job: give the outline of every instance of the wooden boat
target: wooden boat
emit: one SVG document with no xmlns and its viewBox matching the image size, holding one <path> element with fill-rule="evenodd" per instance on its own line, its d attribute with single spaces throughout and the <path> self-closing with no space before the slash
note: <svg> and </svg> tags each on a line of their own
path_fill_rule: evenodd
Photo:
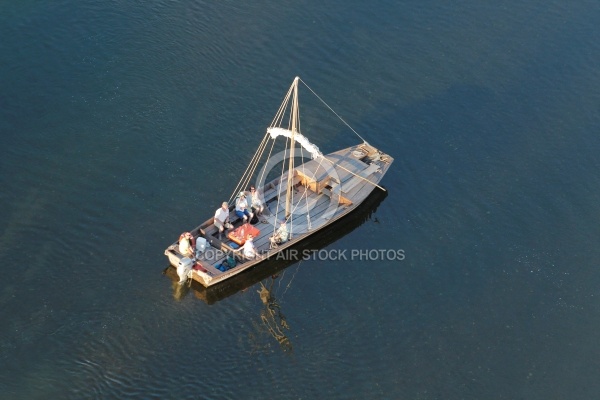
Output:
<svg viewBox="0 0 600 400">
<path fill-rule="evenodd" d="M 217 285 L 206 287 L 192 279 L 185 285 L 178 285 L 179 278 L 175 269 L 170 265 L 165 269 L 164 274 L 173 281 L 174 297 L 179 300 L 183 299 L 191 290 L 195 296 L 210 305 L 222 300 L 269 278 L 281 274 L 283 270 L 293 265 L 300 265 L 300 261 L 295 260 L 290 257 L 278 260 L 276 256 L 265 261 L 257 268 L 253 268 L 242 274 L 238 274 Z M 387 196 L 387 192 L 376 189 L 351 213 L 329 225 L 327 229 L 323 229 L 290 248 L 301 255 L 310 254 L 315 254 L 337 240 L 352 232 L 366 222 L 370 220 L 372 215 Z M 292 282 L 288 282 L 286 286 Z"/>
<path fill-rule="evenodd" d="M 374 190 L 386 190 L 378 184 L 392 164 L 394 158 L 366 142 L 342 118 L 337 117 L 361 139 L 361 143 L 325 155 L 301 133 L 298 96 L 298 87 L 301 82 L 316 95 L 300 78 L 296 77 L 249 165 L 233 191 L 228 203 L 240 201 L 236 196 L 246 195 L 245 189 L 253 181 L 264 210 L 258 221 L 245 223 L 236 213 L 233 203 L 228 209 L 231 228 L 221 233 L 214 223 L 213 216 L 188 233 L 191 251 L 185 254 L 188 249 L 179 245 L 188 240 L 183 233 L 179 241 L 172 244 L 164 251 L 171 265 L 176 268 L 182 284 L 188 277 L 207 287 L 220 283 L 269 260 L 299 260 L 301 255 L 291 250 L 295 245 L 354 211 Z M 274 245 L 270 239 L 284 223 L 288 229 L 287 241 Z M 252 240 L 255 252 L 254 257 L 245 255 L 246 242 Z M 276 142 L 280 146 L 283 137 L 285 147 L 277 152 Z M 317 96 L 330 110 L 332 109 Z"/>
</svg>

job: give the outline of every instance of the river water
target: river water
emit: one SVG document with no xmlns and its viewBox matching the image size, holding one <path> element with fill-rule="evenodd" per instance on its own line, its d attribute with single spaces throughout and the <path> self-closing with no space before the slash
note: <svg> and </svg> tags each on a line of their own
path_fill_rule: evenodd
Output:
<svg viewBox="0 0 600 400">
<path fill-rule="evenodd" d="M 592 399 L 600 392 L 600 245 L 600 68 L 600 6 L 592 0 L 479 2 L 405 1 L 254 2 L 57 0 L 50 2 L 16 1 L 0 4 L 0 260 L 4 270 L 0 291 L 0 399 L 240 399 L 380 398 L 385 399 Z M 176 284 L 162 251 L 182 233 L 207 218 L 232 191 L 295 76 L 300 76 L 362 136 L 397 159 L 383 181 L 388 195 L 379 195 L 357 214 L 311 244 L 317 252 L 298 263 L 271 265 L 265 274 L 253 273 L 216 292 Z M 306 117 L 302 129 L 325 153 L 357 143 L 354 134 L 342 125 Z M 260 300 L 267 289 L 272 302 Z"/>
</svg>

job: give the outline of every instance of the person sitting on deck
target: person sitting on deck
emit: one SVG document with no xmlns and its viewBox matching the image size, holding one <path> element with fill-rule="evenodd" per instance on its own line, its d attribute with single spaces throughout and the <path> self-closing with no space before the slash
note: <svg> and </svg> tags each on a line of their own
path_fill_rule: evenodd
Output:
<svg viewBox="0 0 600 400">
<path fill-rule="evenodd" d="M 187 257 L 193 258 L 194 254 L 195 241 L 193 235 L 189 232 L 185 232 L 180 235 L 179 242 L 179 252 L 183 255 Z"/>
<path fill-rule="evenodd" d="M 248 258 L 249 259 L 254 259 L 256 256 L 256 250 L 254 246 L 253 239 L 253 235 L 249 234 L 243 247 L 242 248 L 244 257 Z"/>
<path fill-rule="evenodd" d="M 283 218 L 281 221 L 280 219 L 280 225 L 278 229 L 276 231 L 274 235 L 269 238 L 271 243 L 271 248 L 276 248 L 279 244 L 284 243 L 289 239 L 289 235 L 287 227 L 286 222 Z"/>
<path fill-rule="evenodd" d="M 235 211 L 236 215 L 243 220 L 243 223 L 249 222 L 253 219 L 253 215 L 252 213 L 248 211 L 248 204 L 246 198 L 245 192 L 240 192 L 240 195 L 236 202 L 236 206 Z"/>
<path fill-rule="evenodd" d="M 254 186 L 250 186 L 249 203 L 252 210 L 257 216 L 261 215 L 264 209 L 264 207 Z"/>
<path fill-rule="evenodd" d="M 227 202 L 223 202 L 221 207 L 216 210 L 214 218 L 214 224 L 218 229 L 220 234 L 226 229 L 232 229 L 233 225 L 229 221 L 229 207 Z"/>
</svg>

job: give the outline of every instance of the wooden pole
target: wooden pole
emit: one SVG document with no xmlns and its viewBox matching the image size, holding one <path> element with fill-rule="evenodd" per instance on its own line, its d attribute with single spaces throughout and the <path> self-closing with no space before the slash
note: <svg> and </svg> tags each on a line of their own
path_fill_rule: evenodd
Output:
<svg viewBox="0 0 600 400">
<path fill-rule="evenodd" d="M 286 206 L 285 213 L 286 219 L 290 216 L 291 204 L 291 199 L 293 187 L 293 174 L 294 168 L 295 146 L 295 134 L 298 130 L 298 82 L 299 78 L 296 76 L 292 85 L 293 89 L 293 93 L 291 115 L 291 128 L 292 133 L 291 137 L 290 156 L 288 167 L 288 176 L 286 198 Z"/>
</svg>

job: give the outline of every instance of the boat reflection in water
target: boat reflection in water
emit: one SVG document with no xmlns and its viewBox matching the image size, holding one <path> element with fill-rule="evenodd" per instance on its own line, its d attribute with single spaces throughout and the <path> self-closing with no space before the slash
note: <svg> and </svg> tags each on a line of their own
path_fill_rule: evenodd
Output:
<svg viewBox="0 0 600 400">
<path fill-rule="evenodd" d="M 275 296 L 273 288 L 275 282 L 279 277 L 276 275 L 260 283 L 261 289 L 257 291 L 264 306 L 260 314 L 260 318 L 263 328 L 257 327 L 257 332 L 265 331 L 276 340 L 284 351 L 292 351 L 292 344 L 285 332 L 290 329 L 285 317 L 281 311 L 281 307 Z M 289 288 L 293 278 L 292 278 L 286 288 Z M 260 344 L 256 347 L 260 350 Z"/>
<path fill-rule="evenodd" d="M 183 285 L 178 284 L 179 278 L 175 269 L 167 267 L 163 273 L 173 281 L 174 299 L 179 300 L 184 298 L 190 290 L 194 292 L 195 296 L 210 305 L 252 286 L 260 282 L 276 275 L 281 271 L 293 264 L 301 263 L 301 256 L 308 251 L 317 251 L 325 247 L 351 232 L 370 219 L 372 214 L 387 196 L 387 192 L 376 188 L 358 207 L 349 214 L 322 230 L 312 235 L 291 248 L 298 257 L 283 258 L 277 259 L 276 257 L 268 260 L 251 269 L 233 277 L 215 286 L 205 287 L 193 280 L 189 280 Z M 266 283 L 262 283 L 259 292 L 266 290 L 271 294 Z M 262 293 L 261 299 L 268 295 Z"/>
</svg>

